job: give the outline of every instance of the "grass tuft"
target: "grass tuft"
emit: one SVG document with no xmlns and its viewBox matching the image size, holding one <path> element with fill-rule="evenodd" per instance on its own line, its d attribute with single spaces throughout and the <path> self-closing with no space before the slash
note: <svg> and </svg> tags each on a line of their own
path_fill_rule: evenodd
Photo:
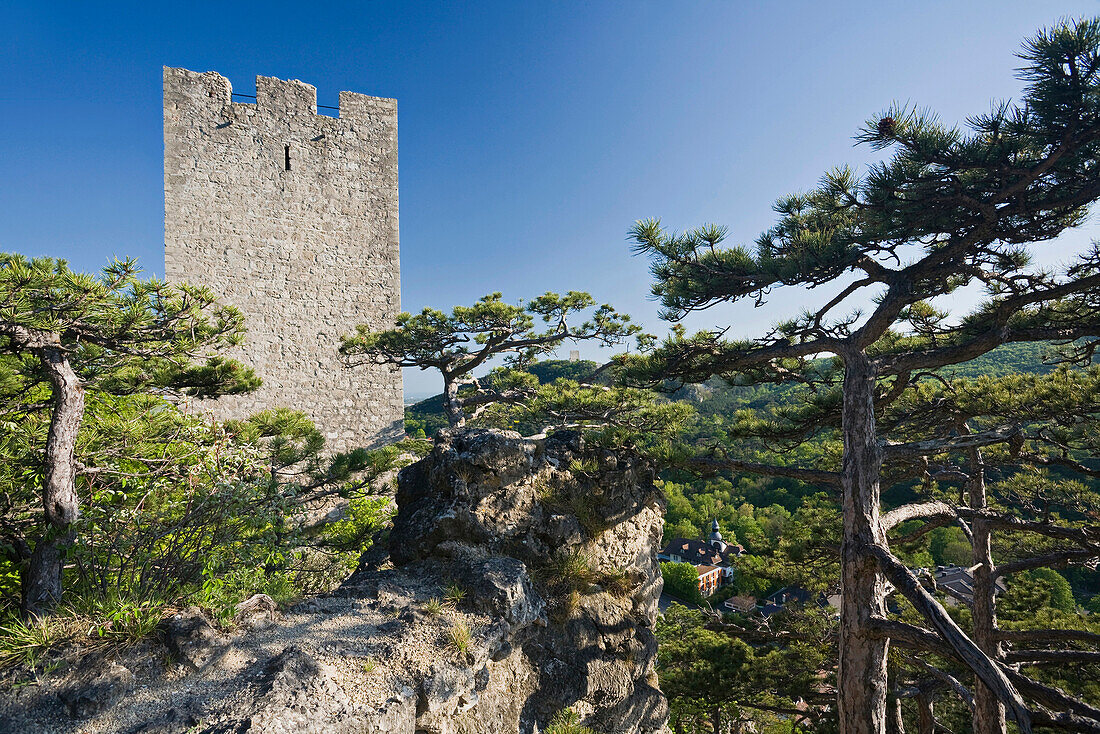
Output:
<svg viewBox="0 0 1100 734">
<path fill-rule="evenodd" d="M 34 667 L 43 655 L 60 640 L 60 634 L 54 623 L 47 618 L 33 618 L 25 622 L 17 619 L 10 620 L 7 624 L 0 626 L 0 669 L 20 665 Z"/>
<path fill-rule="evenodd" d="M 468 623 L 463 619 L 455 619 L 451 627 L 448 632 L 449 641 L 453 648 L 464 657 L 468 652 L 470 647 L 472 636 L 472 632 Z"/>
<path fill-rule="evenodd" d="M 456 583 L 451 581 L 444 589 L 444 603 L 449 606 L 457 608 L 465 598 L 466 594 L 466 590 Z"/>
<path fill-rule="evenodd" d="M 615 569 L 611 571 L 604 573 L 599 582 L 602 587 L 614 596 L 622 598 L 630 594 L 633 584 L 631 577 L 629 573 L 620 569 Z"/>
<path fill-rule="evenodd" d="M 539 486 L 536 490 L 536 497 L 541 503 L 554 510 L 574 515 L 590 537 L 595 538 L 610 527 L 608 519 L 605 515 L 600 499 L 591 492 L 582 488 L 554 486 L 548 482 Z"/>
<path fill-rule="evenodd" d="M 589 555 L 578 548 L 574 548 L 568 552 L 554 558 L 546 568 L 546 573 L 551 584 L 562 589 L 572 591 L 579 591 L 598 581 L 598 575 L 592 568 L 592 561 Z"/>
<path fill-rule="evenodd" d="M 571 709 L 564 709 L 557 714 L 550 722 L 548 726 L 545 730 L 545 734 L 596 734 L 595 730 L 585 726 L 581 725 L 579 715 Z"/>
</svg>

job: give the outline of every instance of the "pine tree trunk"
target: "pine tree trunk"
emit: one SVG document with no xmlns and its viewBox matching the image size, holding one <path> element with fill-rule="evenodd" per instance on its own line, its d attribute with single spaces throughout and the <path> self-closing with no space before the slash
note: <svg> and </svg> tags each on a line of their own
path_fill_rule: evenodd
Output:
<svg viewBox="0 0 1100 734">
<path fill-rule="evenodd" d="M 918 708 L 918 730 L 919 734 L 935 734 L 936 727 L 935 724 L 933 700 L 931 696 L 923 695 L 917 696 Z"/>
<path fill-rule="evenodd" d="M 46 444 L 42 495 L 47 529 L 36 545 L 23 577 L 22 600 L 24 615 L 41 615 L 47 613 L 60 601 L 62 594 L 62 568 L 64 549 L 71 541 L 69 526 L 79 518 L 80 509 L 75 487 L 75 446 L 85 407 L 84 388 L 55 335 L 46 335 L 47 341 L 34 349 L 49 375 L 52 389 L 52 416 Z"/>
<path fill-rule="evenodd" d="M 905 730 L 902 707 L 902 698 L 895 696 L 890 699 L 889 712 L 889 723 L 888 730 L 889 734 L 905 734 Z"/>
<path fill-rule="evenodd" d="M 864 354 L 845 355 L 845 371 L 843 395 L 843 538 L 841 552 L 842 606 L 841 610 L 838 681 L 838 703 L 841 733 L 846 734 L 884 734 L 886 729 L 887 663 L 888 641 L 871 630 L 871 617 L 885 617 L 886 585 L 875 560 L 864 548 L 872 544 L 886 545 L 885 533 L 880 522 L 880 496 L 879 477 L 881 453 L 877 440 L 874 412 L 875 374 Z"/>
<path fill-rule="evenodd" d="M 466 416 L 458 396 L 458 384 L 452 380 L 448 380 L 445 375 L 444 392 L 444 408 L 448 422 L 451 427 L 461 427 L 465 425 Z"/>
<path fill-rule="evenodd" d="M 979 513 L 972 522 L 973 549 L 972 553 L 974 601 L 972 611 L 974 641 L 982 651 L 995 660 L 1001 658 L 1001 648 L 996 636 L 995 594 L 991 545 L 991 530 L 989 522 L 980 515 L 987 505 L 983 458 L 979 449 L 972 449 L 970 453 L 970 468 L 969 503 L 971 508 Z M 975 734 L 1005 734 L 1007 730 L 1005 707 L 994 693 L 981 681 L 980 677 L 974 676 L 974 708 L 972 722 Z"/>
</svg>

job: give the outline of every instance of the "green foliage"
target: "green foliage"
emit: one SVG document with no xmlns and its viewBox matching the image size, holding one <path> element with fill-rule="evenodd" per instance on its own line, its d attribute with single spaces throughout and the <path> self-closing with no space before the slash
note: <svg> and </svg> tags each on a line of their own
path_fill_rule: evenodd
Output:
<svg viewBox="0 0 1100 734">
<path fill-rule="evenodd" d="M 1077 607 L 1070 584 L 1065 577 L 1052 568 L 1039 568 L 1017 574 L 1008 582 L 1008 590 L 1003 597 L 1000 605 L 1004 616 L 1011 618 L 1027 618 L 1044 609 L 1049 609 L 1066 614 L 1074 613 Z"/>
<path fill-rule="evenodd" d="M 364 495 L 351 499 L 343 518 L 327 525 L 321 531 L 320 538 L 327 547 L 333 550 L 348 552 L 349 573 L 354 567 L 359 555 L 369 543 L 374 534 L 388 524 L 395 510 L 389 497 Z"/>
<path fill-rule="evenodd" d="M 829 712 L 816 707 L 827 700 L 834 680 L 830 638 L 835 626 L 830 618 L 813 610 L 773 620 L 777 634 L 770 636 L 736 624 L 716 624 L 698 612 L 674 603 L 658 620 L 656 631 L 659 643 L 657 667 L 662 689 L 669 698 L 672 727 L 689 732 L 728 730 L 730 722 L 752 723 L 758 731 L 791 731 L 780 724 L 799 711 L 799 699 L 815 706 L 802 709 L 802 716 L 814 723 L 813 731 L 834 732 L 836 724 Z"/>
<path fill-rule="evenodd" d="M 91 621 L 86 633 L 87 637 L 94 638 L 118 645 L 134 644 L 153 634 L 165 615 L 166 610 L 163 604 L 152 601 L 137 601 L 115 595 L 103 597 L 76 597 L 68 606 L 64 614 L 75 619 Z"/>
<path fill-rule="evenodd" d="M 48 651 L 57 641 L 56 622 L 47 618 L 32 618 L 25 621 L 13 616 L 8 618 L 6 624 L 0 625 L 0 669 L 20 665 L 35 667 L 38 659 Z"/>
<path fill-rule="evenodd" d="M 260 383 L 250 368 L 216 357 L 201 363 L 192 361 L 211 351 L 238 344 L 243 337 L 243 316 L 235 308 L 218 304 L 210 290 L 186 284 L 169 285 L 156 279 L 142 279 L 135 260 L 114 261 L 98 276 L 73 272 L 65 261 L 48 258 L 27 258 L 19 254 L 0 253 L 0 343 L 24 355 L 29 349 L 18 328 L 56 334 L 87 387 L 114 394 L 129 394 L 154 389 L 175 389 L 197 396 L 248 391 Z M 45 376 L 26 361 L 6 363 L 10 371 L 0 382 L 26 389 L 39 384 Z"/>
<path fill-rule="evenodd" d="M 365 363 L 439 370 L 444 382 L 442 405 L 449 425 L 460 425 L 481 406 L 497 402 L 514 402 L 538 381 L 533 378 L 518 385 L 514 375 L 498 375 L 485 385 L 472 375 L 475 370 L 487 366 L 497 357 L 508 356 L 514 366 L 526 365 L 538 356 L 552 352 L 563 342 L 589 340 L 608 345 L 616 344 L 639 331 L 627 315 L 619 314 L 609 305 L 598 306 L 588 293 L 572 291 L 562 295 L 550 292 L 518 305 L 504 304 L 500 293 L 487 295 L 471 306 L 455 306 L 449 314 L 428 307 L 416 315 L 405 313 L 399 314 L 394 329 L 374 330 L 359 324 L 355 335 L 343 337 L 340 352 L 350 365 Z M 432 426 L 425 422 L 412 427 L 428 436 Z M 582 323 L 573 327 L 569 322 L 585 313 L 589 317 Z M 546 331 L 537 331 L 537 320 L 549 326 Z"/>
<path fill-rule="evenodd" d="M 880 527 L 861 527 L 860 519 L 883 511 L 877 487 L 893 485 L 890 500 L 934 499 L 980 517 L 994 517 L 996 563 L 1009 571 L 1038 563 L 1028 557 L 1095 562 L 1095 497 L 1064 475 L 1094 475 L 1096 395 L 1094 376 L 1044 368 L 1042 377 L 1007 374 L 958 377 L 971 367 L 953 368 L 1004 344 L 1058 338 L 1062 358 L 1084 364 L 1098 348 L 1100 247 L 1085 250 L 1056 271 L 1033 266 L 1030 251 L 1085 221 L 1089 206 L 1100 197 L 1100 19 L 1063 20 L 1028 41 L 1021 55 L 1026 88 L 1019 103 L 1001 103 L 955 127 L 929 113 L 896 104 L 869 120 L 855 140 L 888 154 L 860 174 L 848 166 L 828 171 L 812 190 L 776 200 L 777 221 L 751 245 L 725 245 L 727 229 L 711 224 L 673 233 L 654 219 L 637 222 L 630 234 L 637 251 L 649 257 L 663 317 L 673 322 L 714 305 L 750 301 L 758 305 L 781 288 L 828 288 L 830 300 L 779 323 L 756 339 L 731 339 L 724 328 L 690 335 L 678 324 L 656 350 L 620 359 L 621 374 L 634 385 L 674 389 L 719 378 L 735 387 L 753 386 L 755 400 L 778 385 L 795 399 L 724 414 L 701 412 L 699 431 L 722 431 L 729 440 L 697 440 L 698 459 L 680 464 L 685 468 L 724 466 L 803 480 L 846 493 L 844 535 L 846 579 L 854 579 L 873 562 L 858 549 L 882 543 Z M 836 578 L 837 508 L 803 498 L 792 519 L 764 558 L 831 581 Z M 1006 612 L 1070 609 L 1074 599 L 1064 578 L 1046 573 L 1015 582 L 1002 602 Z M 971 544 L 952 529 L 914 543 L 909 557 L 971 565 Z M 874 657 L 854 648 L 841 650 L 847 671 L 886 698 L 886 679 L 861 667 Z M 907 619 L 926 628 L 944 629 L 944 614 L 969 625 L 969 609 L 931 607 Z M 984 290 L 984 301 L 966 315 L 944 311 L 945 298 L 968 286 Z M 851 583 L 845 613 L 874 602 L 873 584 Z M 705 528 L 683 503 L 676 504 L 676 527 Z M 734 689 L 712 674 L 684 688 Z M 1013 699 L 1011 712 L 1026 729 L 1024 705 Z M 841 704 L 862 705 L 850 691 L 841 691 Z M 844 619 L 845 630 L 864 624 L 858 614 Z M 909 682 L 927 674 L 916 669 L 900 676 Z M 849 712 L 869 720 L 885 710 Z M 980 471 L 990 486 L 988 507 Z M 831 545 L 833 561 L 819 551 Z M 854 302 L 869 308 L 846 312 Z"/>
<path fill-rule="evenodd" d="M 564 709 L 553 717 L 545 730 L 545 734 L 596 734 L 595 730 L 581 724 L 581 720 L 579 715 L 571 709 Z"/>
<path fill-rule="evenodd" d="M 414 438 L 431 438 L 440 430 L 449 425 L 444 409 L 444 394 L 439 394 L 405 407 L 404 418 L 406 434 Z"/>
<path fill-rule="evenodd" d="M 685 403 L 663 399 L 651 391 L 634 388 L 591 385 L 560 378 L 551 383 L 527 390 L 522 402 L 498 404 L 480 419 L 485 424 L 517 430 L 526 436 L 558 429 L 582 429 L 601 445 L 621 447 L 625 445 L 634 447 L 644 453 L 663 449 L 668 442 L 678 435 L 694 411 Z"/>
<path fill-rule="evenodd" d="M 972 558 L 972 546 L 958 527 L 949 526 L 932 530 L 929 534 L 929 550 L 934 565 L 942 565 L 969 566 Z"/>
<path fill-rule="evenodd" d="M 665 592 L 682 600 L 697 604 L 704 603 L 699 590 L 699 575 L 694 565 L 689 563 L 660 562 Z"/>
<path fill-rule="evenodd" d="M 26 584 L 37 596 L 23 595 L 27 612 L 42 613 L 58 603 L 59 564 L 25 564 L 33 552 L 49 547 L 54 558 L 76 538 L 75 551 L 102 540 L 84 537 L 89 523 L 77 524 L 88 490 L 99 494 L 90 500 L 92 509 L 126 503 L 117 497 L 142 481 L 179 481 L 177 466 L 188 462 L 169 454 L 154 458 L 143 451 L 171 432 L 170 422 L 181 422 L 177 414 L 161 419 L 147 414 L 142 422 L 154 428 L 154 439 L 135 432 L 118 413 L 150 413 L 163 395 L 205 397 L 249 391 L 260 383 L 251 369 L 216 354 L 244 338 L 243 314 L 219 303 L 209 289 L 142 278 L 134 260 L 114 261 L 98 275 L 74 273 L 64 261 L 0 253 L 0 415 L 11 428 L 0 441 L 0 463 L 12 463 L 0 472 L 0 484 L 12 488 L 2 520 L 7 544 L 3 577 L 10 578 L 10 563 L 37 575 Z M 172 509 L 154 508 L 171 515 Z"/>
<path fill-rule="evenodd" d="M 204 577 L 201 587 L 195 592 L 193 599 L 205 608 L 210 609 L 222 626 L 230 627 L 235 614 L 235 606 L 256 594 L 265 594 L 282 607 L 300 599 L 303 593 L 302 584 L 296 582 L 294 573 L 283 562 L 271 567 L 255 566 L 237 566 L 227 567 L 209 566 L 204 569 Z"/>
<path fill-rule="evenodd" d="M 267 564 L 271 559 L 272 548 L 288 537 L 283 515 L 288 511 L 288 499 L 270 480 L 269 468 L 259 448 L 236 442 L 222 428 L 152 395 L 115 396 L 96 392 L 89 396 L 78 448 L 79 460 L 91 467 L 78 478 L 79 493 L 85 498 L 68 556 L 67 584 L 81 595 L 146 601 L 169 598 L 204 576 L 216 575 L 233 566 Z M 25 485 L 27 466 L 17 459 L 0 462 L 0 486 L 13 502 L 6 520 L 30 535 L 38 514 L 34 486 Z M 31 416 L 21 425 L 31 435 L 44 429 L 45 417 Z M 35 440 L 21 436 L 5 445 L 10 456 Z M 13 574 L 20 560 L 9 555 L 6 568 Z"/>
<path fill-rule="evenodd" d="M 124 644 L 152 631 L 166 606 L 186 600 L 209 608 L 223 624 L 230 625 L 236 604 L 256 593 L 266 593 L 280 604 L 290 603 L 304 593 L 326 590 L 349 574 L 374 533 L 390 518 L 389 500 L 371 495 L 370 481 L 396 465 L 396 449 L 341 454 L 322 461 L 314 427 L 299 413 L 272 411 L 223 427 L 154 395 L 115 396 L 99 393 L 90 395 L 77 455 L 96 467 L 77 479 L 85 502 L 67 558 L 68 605 L 55 613 L 75 624 L 71 638 L 82 644 Z M 0 463 L 0 483 L 9 502 L 18 498 L 22 503 L 8 509 L 5 521 L 32 524 L 36 510 L 35 488 L 24 484 L 28 468 L 11 461 Z M 309 505 L 341 496 L 347 503 L 343 519 L 317 528 L 304 528 L 296 517 Z M 11 554 L 0 558 L 1 574 L 17 579 L 20 561 Z M 3 602 L 9 611 L 17 604 L 19 586 L 10 584 Z M 12 453 L 27 444 L 9 436 L 0 446 Z M 20 425 L 30 433 L 42 430 L 34 415 Z"/>
</svg>

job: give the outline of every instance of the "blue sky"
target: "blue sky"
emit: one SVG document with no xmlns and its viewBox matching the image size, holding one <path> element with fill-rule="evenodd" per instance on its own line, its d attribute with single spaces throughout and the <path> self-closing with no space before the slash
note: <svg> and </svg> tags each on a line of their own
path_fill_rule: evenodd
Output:
<svg viewBox="0 0 1100 734">
<path fill-rule="evenodd" d="M 631 256 L 624 234 L 634 220 L 657 215 L 674 228 L 715 221 L 730 226 L 731 242 L 749 241 L 772 222 L 771 202 L 780 195 L 810 187 L 831 165 L 872 161 L 871 151 L 852 148 L 851 136 L 863 121 L 896 99 L 930 107 L 951 122 L 987 109 L 989 100 L 1019 95 L 1014 54 L 1022 38 L 1061 16 L 1100 14 L 1100 1 L 813 2 L 633 2 L 81 3 L 7 1 L 0 15 L 0 249 L 68 258 L 78 269 L 98 269 L 110 256 L 137 256 L 151 275 L 163 273 L 161 65 L 220 71 L 239 92 L 253 93 L 255 74 L 301 79 L 317 86 L 320 104 L 335 104 L 340 89 L 399 99 L 403 308 L 448 307 L 499 289 L 510 301 L 552 290 L 584 289 L 634 315 L 651 331 L 664 332 L 650 298 L 647 262 Z M 688 322 L 691 327 L 733 324 L 732 334 L 749 336 L 818 294 L 793 294 L 758 310 L 748 305 L 714 309 Z M 1043 261 L 1056 263 L 1100 233 L 1092 222 L 1084 230 L 1044 248 Z M 406 372 L 406 392 L 425 393 L 438 384 L 432 375 Z"/>
</svg>

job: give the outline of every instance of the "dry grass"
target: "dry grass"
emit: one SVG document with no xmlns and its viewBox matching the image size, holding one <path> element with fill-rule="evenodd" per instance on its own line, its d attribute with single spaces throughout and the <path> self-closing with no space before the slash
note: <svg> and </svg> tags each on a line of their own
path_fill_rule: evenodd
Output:
<svg viewBox="0 0 1100 734">
<path fill-rule="evenodd" d="M 468 623 L 463 619 L 459 618 L 454 620 L 448 632 L 448 638 L 451 645 L 460 655 L 465 656 L 469 651 L 472 638 L 472 631 Z"/>
</svg>

